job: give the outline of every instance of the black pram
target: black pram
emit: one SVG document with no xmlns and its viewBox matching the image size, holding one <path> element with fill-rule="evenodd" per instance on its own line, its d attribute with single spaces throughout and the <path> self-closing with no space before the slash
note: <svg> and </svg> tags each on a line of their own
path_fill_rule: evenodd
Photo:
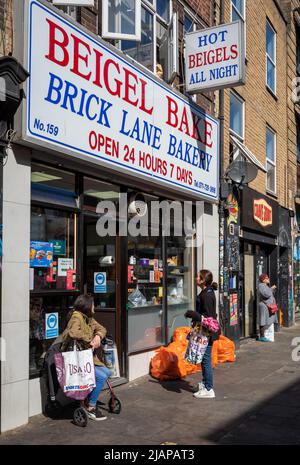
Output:
<svg viewBox="0 0 300 465">
<path fill-rule="evenodd" d="M 55 358 L 55 354 L 61 352 L 61 343 L 53 343 L 48 350 L 45 356 L 44 362 L 43 373 L 44 385 L 46 389 L 46 400 L 44 410 L 45 414 L 51 418 L 55 419 L 61 417 L 63 410 L 63 404 L 74 405 L 73 418 L 74 423 L 78 426 L 84 427 L 87 425 L 88 417 L 81 401 L 75 401 L 66 397 L 63 392 L 59 384 L 56 372 Z M 121 403 L 114 393 L 111 383 L 107 378 L 107 385 L 110 392 L 110 397 L 108 405 L 111 413 L 119 414 L 121 411 Z M 108 338 L 102 341 L 102 344 L 113 344 L 112 340 Z"/>
</svg>

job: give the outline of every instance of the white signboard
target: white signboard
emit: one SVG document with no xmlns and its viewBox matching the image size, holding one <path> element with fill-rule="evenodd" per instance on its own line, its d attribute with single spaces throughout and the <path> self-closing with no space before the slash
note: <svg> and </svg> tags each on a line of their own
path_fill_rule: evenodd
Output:
<svg viewBox="0 0 300 465">
<path fill-rule="evenodd" d="M 245 83 L 245 61 L 244 38 L 244 26 L 241 20 L 232 23 L 210 28 L 200 30 L 186 35 L 185 61 L 186 79 L 186 90 L 191 93 L 203 92 L 205 90 L 209 90 L 237 86 Z"/>
<path fill-rule="evenodd" d="M 204 112 L 193 103 L 189 104 L 185 98 L 148 73 L 134 65 L 96 36 L 89 35 L 43 4 L 32 0 L 27 0 L 28 16 L 28 28 L 24 51 L 28 61 L 25 65 L 30 74 L 27 84 L 27 99 L 23 103 L 24 114 L 23 137 L 26 141 L 64 153 L 68 157 L 72 156 L 96 163 L 113 171 L 125 173 L 143 180 L 184 192 L 193 198 L 218 199 L 219 125 L 217 120 Z"/>
<path fill-rule="evenodd" d="M 61 277 L 66 277 L 67 275 L 67 271 L 73 269 L 73 266 L 74 260 L 69 258 L 58 258 L 58 273 L 57 275 Z"/>
<path fill-rule="evenodd" d="M 93 7 L 94 5 L 94 1 L 96 0 L 54 0 L 51 2 L 55 5 L 61 5 L 74 6 L 72 5 L 79 6 L 89 6 Z"/>
</svg>

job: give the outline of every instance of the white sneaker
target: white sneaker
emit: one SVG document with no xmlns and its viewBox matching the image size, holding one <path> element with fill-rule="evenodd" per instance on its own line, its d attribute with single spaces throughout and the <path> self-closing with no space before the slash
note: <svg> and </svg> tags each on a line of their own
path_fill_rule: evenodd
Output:
<svg viewBox="0 0 300 465">
<path fill-rule="evenodd" d="M 193 395 L 196 398 L 215 398 L 215 393 L 213 389 L 209 390 L 208 391 L 205 387 L 201 390 L 200 390 Z"/>
<path fill-rule="evenodd" d="M 195 388 L 194 393 L 200 392 L 202 389 L 206 388 L 205 387 L 203 382 L 199 382 L 194 388 L 194 390 Z M 199 388 L 198 389 L 198 390 L 195 389 Z"/>
</svg>

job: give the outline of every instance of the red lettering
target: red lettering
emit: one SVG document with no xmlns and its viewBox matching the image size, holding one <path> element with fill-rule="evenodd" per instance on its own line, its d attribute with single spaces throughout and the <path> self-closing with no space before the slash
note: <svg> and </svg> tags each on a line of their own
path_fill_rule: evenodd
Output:
<svg viewBox="0 0 300 465">
<path fill-rule="evenodd" d="M 136 100 L 131 100 L 130 97 L 130 90 L 132 90 L 134 94 L 132 95 L 136 96 L 138 79 L 136 75 L 130 71 L 128 69 L 124 68 L 125 80 L 124 87 L 125 91 L 124 96 L 124 100 L 134 106 L 138 106 L 138 98 L 134 99 Z M 130 82 L 130 77 L 132 77 L 133 78 L 135 82 L 133 83 Z"/>
<path fill-rule="evenodd" d="M 94 49 L 95 56 L 96 62 L 96 69 L 95 79 L 92 83 L 102 88 L 101 79 L 101 60 L 103 56 L 103 54 L 97 50 Z"/>
<path fill-rule="evenodd" d="M 77 75 L 89 81 L 92 73 L 91 71 L 87 74 L 83 74 L 79 69 L 79 64 L 80 60 L 84 62 L 86 67 L 88 67 L 88 58 L 90 54 L 91 56 L 91 51 L 89 45 L 84 42 L 80 39 L 72 34 L 71 35 L 72 39 L 73 37 L 74 47 L 74 53 L 73 66 L 74 67 L 69 70 Z M 81 46 L 85 47 L 88 54 L 84 55 L 81 55 L 79 50 Z"/>
<path fill-rule="evenodd" d="M 175 100 L 174 100 L 168 96 L 166 96 L 168 101 L 168 118 L 166 122 L 166 124 L 167 124 L 175 128 L 178 126 L 178 115 L 177 117 L 178 109 L 178 105 Z"/>
<path fill-rule="evenodd" d="M 195 55 L 189 55 L 188 59 L 189 61 L 189 69 L 191 69 L 195 67 Z"/>
<path fill-rule="evenodd" d="M 231 59 L 236 59 L 238 56 L 238 49 L 237 45 L 232 45 L 230 50 L 231 52 Z"/>
<path fill-rule="evenodd" d="M 119 65 L 112 60 L 113 59 L 109 59 L 105 62 L 103 74 L 105 86 L 111 95 L 120 97 L 122 83 L 120 80 L 116 79 L 114 81 L 116 84 L 116 88 L 114 91 L 110 86 L 110 82 L 112 78 L 109 74 L 109 68 L 110 68 L 112 64 L 118 72 L 118 74 L 120 74 L 120 70 Z"/>
<path fill-rule="evenodd" d="M 48 55 L 45 55 L 46 58 L 59 65 L 64 67 L 68 65 L 69 61 L 69 56 L 68 52 L 66 48 L 69 43 L 69 39 L 67 34 L 64 29 L 54 23 L 50 19 L 46 19 L 49 25 L 49 51 Z M 56 51 L 58 47 L 63 53 L 63 58 L 59 60 L 56 56 Z M 62 36 L 60 41 L 56 36 L 56 31 L 60 32 Z"/>
<path fill-rule="evenodd" d="M 146 108 L 146 90 L 147 82 L 140 78 L 141 88 L 141 104 L 139 108 L 150 115 L 152 115 L 154 107 L 148 108 Z"/>
</svg>

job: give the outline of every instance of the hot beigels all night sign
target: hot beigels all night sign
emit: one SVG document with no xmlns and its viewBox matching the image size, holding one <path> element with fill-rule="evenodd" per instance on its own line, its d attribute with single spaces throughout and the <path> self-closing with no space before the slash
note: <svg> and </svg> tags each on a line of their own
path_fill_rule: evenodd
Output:
<svg viewBox="0 0 300 465">
<path fill-rule="evenodd" d="M 214 27 L 199 30 L 199 31 L 186 34 L 185 39 L 185 66 L 186 88 L 187 92 L 194 93 L 224 88 L 234 87 L 245 83 L 245 52 L 244 25 L 242 21 L 235 21 L 235 22 Z"/>
<path fill-rule="evenodd" d="M 26 39 L 25 44 L 25 65 L 29 72 L 23 118 L 23 139 L 29 143 L 37 144 L 62 153 L 96 163 L 117 172 L 125 173 L 190 194 L 195 198 L 218 200 L 219 122 L 186 99 L 99 38 L 88 33 L 42 2 L 27 0 L 25 6 Z"/>
</svg>

